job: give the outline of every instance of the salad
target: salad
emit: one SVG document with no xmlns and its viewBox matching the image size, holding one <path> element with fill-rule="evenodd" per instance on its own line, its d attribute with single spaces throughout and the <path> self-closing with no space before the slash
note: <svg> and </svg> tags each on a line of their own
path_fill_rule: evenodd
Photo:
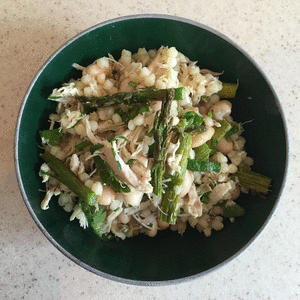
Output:
<svg viewBox="0 0 300 300">
<path fill-rule="evenodd" d="M 162 47 L 157 50 L 138 49 L 137 54 L 123 49 L 119 61 L 110 55 L 98 59 L 86 68 L 74 63 L 75 68 L 82 71 L 82 77 L 71 81 L 52 91 L 49 100 L 57 102 L 56 112 L 49 116 L 50 128 L 39 132 L 45 152 L 41 156 L 44 161 L 40 168 L 40 174 L 46 186 L 46 194 L 41 204 L 42 209 L 48 209 L 52 196 L 58 196 L 58 203 L 70 216 L 70 221 L 77 219 L 83 228 L 90 226 L 101 239 L 119 238 L 123 239 L 143 233 L 151 237 L 156 236 L 157 232 L 169 228 L 183 235 L 188 224 L 209 237 L 213 230 L 221 230 L 224 226 L 223 219 L 228 218 L 233 222 L 235 218 L 244 215 L 245 211 L 238 203 L 239 194 L 251 191 L 267 195 L 271 179 L 251 171 L 253 159 L 247 156 L 244 146 L 245 140 L 242 136 L 243 126 L 231 117 L 232 104 L 228 99 L 234 98 L 238 87 L 237 83 L 221 83 L 218 73 L 203 69 L 173 47 Z"/>
</svg>

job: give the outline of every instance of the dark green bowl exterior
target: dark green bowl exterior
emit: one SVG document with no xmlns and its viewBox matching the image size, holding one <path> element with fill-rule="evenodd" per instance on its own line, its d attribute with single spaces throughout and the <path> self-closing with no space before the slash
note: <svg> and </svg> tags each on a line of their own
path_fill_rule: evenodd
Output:
<svg viewBox="0 0 300 300">
<path fill-rule="evenodd" d="M 27 206 L 34 219 L 47 238 L 62 252 L 78 264 L 95 273 L 108 278 L 127 283 L 144 285 L 173 283 L 181 279 L 190 279 L 216 267 L 234 257 L 260 232 L 270 217 L 275 207 L 284 182 L 287 157 L 287 140 L 284 121 L 279 103 L 273 91 L 265 77 L 254 62 L 241 50 L 225 37 L 202 25 L 188 20 L 162 15 L 144 15 L 127 17 L 100 24 L 86 31 L 73 39 L 56 52 L 47 62 L 37 75 L 29 89 L 20 112 L 16 134 L 16 166 L 21 190 Z M 47 97 L 53 89 L 72 78 L 80 76 L 81 72 L 74 70 L 71 65 L 75 63 L 86 65 L 109 53 L 118 58 L 122 49 L 127 49 L 134 52 L 141 46 L 148 50 L 162 46 L 174 46 L 192 60 L 197 61 L 200 67 L 225 73 L 219 78 L 225 82 L 234 82 L 238 80 L 240 84 L 236 98 L 232 101 L 234 119 L 240 122 L 253 121 L 245 124 L 246 151 L 256 161 L 252 169 L 273 179 L 271 191 L 266 199 L 250 195 L 242 195 L 237 202 L 246 209 L 246 215 L 237 219 L 233 224 L 226 220 L 224 229 L 218 232 L 213 232 L 209 239 L 195 229 L 189 228 L 183 236 L 169 230 L 160 232 L 154 239 L 143 235 L 123 241 L 102 242 L 90 229 L 85 230 L 79 227 L 78 221 L 69 222 L 69 215 L 53 199 L 50 203 L 50 209 L 43 212 L 40 208 L 44 187 L 38 174 L 39 167 L 42 162 L 39 156 L 41 150 L 38 146 L 40 142 L 38 131 L 48 127 L 48 115 L 55 109 L 55 103 L 48 101 Z"/>
</svg>

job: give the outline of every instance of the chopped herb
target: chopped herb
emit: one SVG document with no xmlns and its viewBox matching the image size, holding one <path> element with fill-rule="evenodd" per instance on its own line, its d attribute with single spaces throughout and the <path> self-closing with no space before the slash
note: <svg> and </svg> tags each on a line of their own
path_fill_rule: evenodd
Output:
<svg viewBox="0 0 300 300">
<path fill-rule="evenodd" d="M 216 173 L 220 172 L 221 168 L 221 164 L 217 162 L 213 162 L 197 160 L 193 159 L 188 159 L 187 168 L 188 170 L 200 172 L 216 172 Z"/>
<path fill-rule="evenodd" d="M 112 153 L 116 161 L 117 166 L 119 171 L 122 169 L 121 166 L 120 162 L 119 161 L 116 156 L 116 153 L 114 148 L 111 148 Z"/>
<path fill-rule="evenodd" d="M 226 137 L 227 141 L 231 141 L 231 136 L 239 131 L 240 131 L 241 127 L 240 129 L 240 125 L 236 125 L 232 126 L 232 127 L 225 135 L 225 139 Z"/>
<path fill-rule="evenodd" d="M 58 129 L 47 130 L 41 131 L 39 132 L 43 142 L 47 143 L 49 145 L 56 146 L 61 142 L 63 137 L 63 133 L 62 133 L 61 129 L 57 128 Z"/>
<path fill-rule="evenodd" d="M 115 115 L 116 114 L 119 114 L 121 116 L 126 113 L 120 108 L 118 108 L 114 110 Z"/>
<path fill-rule="evenodd" d="M 151 129 L 147 134 L 146 132 L 146 136 L 151 137 L 153 137 L 153 129 Z"/>
<path fill-rule="evenodd" d="M 127 162 L 127 164 L 131 167 L 133 165 L 134 159 L 129 159 Z"/>
<path fill-rule="evenodd" d="M 146 112 L 150 112 L 150 108 L 147 104 L 143 104 L 135 107 L 132 107 L 130 108 L 128 113 L 124 112 L 121 108 L 116 109 L 115 112 L 121 116 L 122 120 L 124 123 L 128 123 L 129 121 L 133 119 L 138 115 Z"/>
<path fill-rule="evenodd" d="M 131 81 L 127 84 L 130 86 L 134 88 L 138 87 L 137 86 L 137 84 Z"/>
<path fill-rule="evenodd" d="M 212 118 L 212 111 L 209 111 L 207 114 L 208 117 L 211 118 Z"/>
<path fill-rule="evenodd" d="M 192 111 L 191 111 L 184 113 L 182 116 L 182 118 L 177 126 L 180 129 L 178 130 L 184 131 L 190 127 L 192 127 L 192 129 L 199 128 L 202 123 L 203 123 L 204 119 L 201 115 L 196 113 Z"/>
<path fill-rule="evenodd" d="M 86 205 L 85 203 L 81 202 L 80 201 L 80 206 L 87 219 L 88 223 L 92 228 L 95 233 L 101 238 L 103 237 L 102 231 L 102 227 L 106 217 L 106 212 L 101 207 L 97 208 L 96 207 L 95 205 Z"/>
<path fill-rule="evenodd" d="M 84 141 L 83 142 L 76 145 L 75 148 L 80 151 L 89 146 L 92 146 L 92 143 L 90 141 L 86 140 Z"/>
<path fill-rule="evenodd" d="M 235 205 L 227 206 L 226 206 L 223 213 L 224 217 L 229 217 L 227 218 L 242 216 L 245 214 L 245 210 L 240 206 L 237 204 L 233 204 Z"/>
<path fill-rule="evenodd" d="M 94 154 L 94 152 L 102 148 L 104 145 L 98 143 L 96 144 L 91 146 L 90 149 L 91 154 Z"/>
<path fill-rule="evenodd" d="M 101 156 L 95 156 L 93 157 L 95 164 L 96 168 L 99 173 L 101 182 L 105 185 L 110 186 L 117 192 L 121 192 L 126 193 L 130 192 L 130 189 L 127 184 L 118 178 L 111 170 L 108 166 L 100 157 Z"/>
<path fill-rule="evenodd" d="M 210 192 L 205 192 L 207 193 L 204 193 L 201 199 L 201 202 L 205 204 L 208 204 L 210 201 L 209 196 Z"/>
<path fill-rule="evenodd" d="M 116 136 L 111 140 L 110 141 L 111 143 L 118 140 L 118 139 L 122 139 L 128 142 L 128 139 L 124 136 Z"/>
</svg>

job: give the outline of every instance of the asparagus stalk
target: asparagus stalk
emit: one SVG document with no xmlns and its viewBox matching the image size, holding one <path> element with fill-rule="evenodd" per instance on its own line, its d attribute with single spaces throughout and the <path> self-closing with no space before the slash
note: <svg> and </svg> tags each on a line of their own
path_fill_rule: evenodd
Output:
<svg viewBox="0 0 300 300">
<path fill-rule="evenodd" d="M 248 170 L 245 168 L 239 168 L 237 172 L 235 173 L 237 176 L 239 180 L 240 185 L 244 187 L 249 188 L 259 193 L 267 194 L 268 193 L 270 184 L 272 179 L 260 174 L 250 171 L 252 170 Z"/>
<path fill-rule="evenodd" d="M 180 195 L 187 168 L 187 163 L 191 148 L 192 142 L 192 134 L 182 133 L 179 138 L 180 145 L 176 153 L 178 155 L 183 155 L 179 163 L 180 168 L 180 172 L 177 172 L 173 175 L 166 175 L 166 177 L 170 177 L 172 180 L 171 182 L 167 183 L 168 187 L 163 195 L 162 199 L 161 208 L 160 219 L 171 224 L 175 224 L 176 222 L 178 211 L 180 199 Z"/>
<path fill-rule="evenodd" d="M 218 94 L 221 99 L 226 99 L 235 98 L 238 86 L 238 83 L 222 83 L 222 90 L 218 92 Z"/>
<path fill-rule="evenodd" d="M 87 205 L 94 205 L 97 201 L 97 197 L 95 193 L 90 189 L 84 185 L 74 173 L 61 161 L 46 151 L 45 153 L 41 155 L 42 158 L 49 166 L 54 172 L 54 177 L 65 185 L 73 192 Z"/>
<path fill-rule="evenodd" d="M 155 142 L 155 147 L 153 155 L 154 159 L 154 166 L 152 169 L 152 179 L 153 193 L 157 195 L 160 199 L 162 196 L 162 183 L 164 172 L 164 163 L 165 151 L 167 146 L 168 140 L 168 135 L 171 129 L 170 122 L 169 123 L 171 104 L 173 99 L 175 95 L 175 89 L 170 89 L 172 90 L 168 90 L 167 95 L 162 101 L 162 105 L 160 114 L 156 115 L 153 130 L 153 135 Z"/>
<path fill-rule="evenodd" d="M 118 93 L 113 95 L 109 95 L 100 97 L 88 97 L 80 96 L 76 98 L 82 103 L 84 107 L 89 108 L 93 108 L 113 106 L 119 104 L 123 104 L 128 105 L 136 103 L 146 103 L 153 100 L 159 100 L 163 101 L 167 96 L 170 89 L 163 89 L 159 90 L 143 90 L 139 91 Z M 174 90 L 174 100 L 183 100 L 183 87 L 179 88 L 171 89 Z"/>
</svg>

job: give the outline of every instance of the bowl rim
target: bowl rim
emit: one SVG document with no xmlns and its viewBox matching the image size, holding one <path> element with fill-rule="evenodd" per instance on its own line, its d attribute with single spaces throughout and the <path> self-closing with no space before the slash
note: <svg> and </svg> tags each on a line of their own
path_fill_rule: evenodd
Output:
<svg viewBox="0 0 300 300">
<path fill-rule="evenodd" d="M 14 150 L 15 169 L 20 190 L 23 199 L 28 210 L 36 224 L 48 240 L 64 255 L 81 267 L 97 275 L 120 283 L 141 286 L 163 286 L 188 282 L 212 272 L 226 265 L 235 259 L 251 245 L 264 230 L 274 215 L 286 184 L 289 165 L 289 136 L 287 128 L 287 123 L 281 103 L 273 86 L 268 77 L 258 64 L 249 54 L 233 41 L 222 33 L 208 26 L 196 21 L 181 17 L 165 14 L 136 14 L 132 15 L 127 15 L 104 21 L 90 27 L 75 35 L 61 46 L 49 57 L 38 71 L 31 82 L 24 96 L 22 104 L 19 111 L 18 116 L 15 133 Z M 122 21 L 136 19 L 155 19 L 170 20 L 190 24 L 212 33 L 216 35 L 229 43 L 242 53 L 255 67 L 260 73 L 266 82 L 273 95 L 282 119 L 284 128 L 286 147 L 286 158 L 283 179 L 277 199 L 269 215 L 261 227 L 252 238 L 242 248 L 229 258 L 217 265 L 209 269 L 197 274 L 176 279 L 158 281 L 126 279 L 100 271 L 81 261 L 67 251 L 61 246 L 56 241 L 47 231 L 38 219 L 33 210 L 27 197 L 22 181 L 20 172 L 18 147 L 20 128 L 23 112 L 29 96 L 34 85 L 41 74 L 50 62 L 55 58 L 57 54 L 80 37 L 100 27 L 116 23 Z"/>
</svg>

